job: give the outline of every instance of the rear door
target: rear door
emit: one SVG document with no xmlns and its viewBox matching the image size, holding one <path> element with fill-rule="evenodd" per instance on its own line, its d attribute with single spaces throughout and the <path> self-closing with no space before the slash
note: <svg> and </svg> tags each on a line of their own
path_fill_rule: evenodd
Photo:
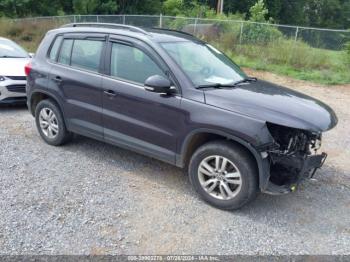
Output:
<svg viewBox="0 0 350 262">
<path fill-rule="evenodd" d="M 50 74 L 50 82 L 57 86 L 60 91 L 64 101 L 64 114 L 68 129 L 81 134 L 99 139 L 103 139 L 102 115 L 102 80 L 101 73 L 102 69 L 101 64 L 102 59 L 105 49 L 106 39 L 106 35 L 102 34 L 64 34 L 56 60 L 52 67 Z"/>
<path fill-rule="evenodd" d="M 184 115 L 180 109 L 181 97 L 179 88 L 177 94 L 171 95 L 162 95 L 144 90 L 144 82 L 149 76 L 156 75 L 161 75 L 168 78 L 172 78 L 167 72 L 166 66 L 152 49 L 145 44 L 138 40 L 115 36 L 110 38 L 106 55 L 106 65 L 108 77 L 103 78 L 103 114 L 104 136 L 106 141 L 135 150 L 148 155 L 171 163 L 175 163 L 176 141 L 179 130 L 183 124 L 184 120 Z"/>
</svg>

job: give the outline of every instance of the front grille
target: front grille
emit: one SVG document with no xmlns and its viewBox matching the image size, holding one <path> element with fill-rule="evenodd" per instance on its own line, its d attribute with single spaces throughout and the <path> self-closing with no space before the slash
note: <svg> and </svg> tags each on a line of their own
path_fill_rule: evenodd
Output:
<svg viewBox="0 0 350 262">
<path fill-rule="evenodd" d="M 26 92 L 25 87 L 27 86 L 23 85 L 10 85 L 6 87 L 9 92 L 25 93 Z"/>
<path fill-rule="evenodd" d="M 12 80 L 26 80 L 26 76 L 6 76 L 6 78 L 8 78 Z"/>
</svg>

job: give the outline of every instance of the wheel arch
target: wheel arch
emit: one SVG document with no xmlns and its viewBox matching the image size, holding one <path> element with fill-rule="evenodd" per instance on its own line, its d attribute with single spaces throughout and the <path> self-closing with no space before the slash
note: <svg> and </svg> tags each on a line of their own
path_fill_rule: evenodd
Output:
<svg viewBox="0 0 350 262">
<path fill-rule="evenodd" d="M 34 91 L 30 96 L 29 102 L 28 103 L 28 107 L 31 114 L 35 117 L 35 110 L 38 103 L 43 100 L 48 99 L 49 99 L 55 103 L 57 103 L 56 104 L 61 112 L 63 117 L 63 121 L 64 121 L 67 128 L 68 128 L 68 124 L 66 120 L 65 113 L 63 109 L 64 108 L 59 98 L 54 95 L 54 94 L 41 90 L 36 90 L 38 91 Z"/>
<path fill-rule="evenodd" d="M 62 106 L 57 97 L 51 93 L 41 90 L 37 90 L 39 91 L 34 91 L 30 96 L 29 102 L 28 104 L 30 113 L 34 116 L 35 116 L 35 109 L 38 103 L 43 100 L 47 99 L 51 99 L 52 100 L 58 105 L 63 115 L 64 113 L 62 109 Z"/>
<path fill-rule="evenodd" d="M 243 148 L 248 151 L 254 160 L 255 160 L 258 171 L 259 177 L 259 187 L 264 189 L 266 182 L 269 177 L 269 164 L 267 160 L 262 158 L 261 154 L 249 143 L 242 139 L 238 137 L 220 130 L 206 129 L 199 129 L 194 131 L 187 135 L 183 142 L 181 146 L 180 154 L 176 158 L 176 165 L 183 168 L 186 168 L 192 155 L 198 147 L 199 148 L 202 144 L 210 141 L 220 139 L 224 139 L 229 140 L 239 145 Z"/>
</svg>

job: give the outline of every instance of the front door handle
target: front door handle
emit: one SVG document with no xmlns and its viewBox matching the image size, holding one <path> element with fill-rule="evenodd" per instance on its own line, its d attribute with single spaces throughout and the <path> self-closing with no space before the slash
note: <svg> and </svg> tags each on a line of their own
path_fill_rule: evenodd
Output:
<svg viewBox="0 0 350 262">
<path fill-rule="evenodd" d="M 115 97 L 117 95 L 114 91 L 110 90 L 105 90 L 104 93 L 109 96 L 111 97 Z"/>
</svg>

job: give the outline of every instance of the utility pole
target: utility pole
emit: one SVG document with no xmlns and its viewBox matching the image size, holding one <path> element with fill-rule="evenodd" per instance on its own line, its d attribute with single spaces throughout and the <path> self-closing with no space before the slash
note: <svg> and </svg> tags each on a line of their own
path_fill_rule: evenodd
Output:
<svg viewBox="0 0 350 262">
<path fill-rule="evenodd" d="M 222 14 L 223 12 L 224 0 L 218 0 L 217 3 L 217 12 L 218 14 Z"/>
</svg>

